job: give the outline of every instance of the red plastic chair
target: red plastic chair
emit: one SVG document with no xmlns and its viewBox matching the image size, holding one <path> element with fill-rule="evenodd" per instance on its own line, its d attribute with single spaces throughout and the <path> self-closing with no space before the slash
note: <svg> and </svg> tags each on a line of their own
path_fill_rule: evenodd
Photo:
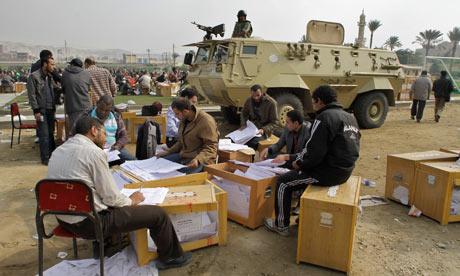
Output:
<svg viewBox="0 0 460 276">
<path fill-rule="evenodd" d="M 75 258 L 78 258 L 77 242 L 75 238 L 82 238 L 72 233 L 67 231 L 62 226 L 57 226 L 51 233 L 47 234 L 45 228 L 43 221 L 45 216 L 50 214 L 59 215 L 84 216 L 88 218 L 94 223 L 96 238 L 100 245 L 104 245 L 104 239 L 102 229 L 102 224 L 94 207 L 94 202 L 92 190 L 83 182 L 76 180 L 63 180 L 45 179 L 38 182 L 35 188 L 37 202 L 36 217 L 36 223 L 39 245 L 39 275 L 43 276 L 43 238 L 48 239 L 54 236 L 73 238 L 73 248 Z M 99 246 L 100 274 L 102 276 L 104 275 L 104 246 Z"/>
<path fill-rule="evenodd" d="M 22 123 L 21 116 L 20 117 L 19 107 L 17 103 L 15 102 L 10 105 L 11 124 L 12 128 L 11 141 L 10 148 L 12 148 L 13 144 L 14 130 L 17 129 L 19 130 L 18 144 L 20 143 L 21 131 L 23 129 L 36 129 L 37 127 L 36 123 L 28 124 L 26 124 Z M 19 120 L 19 124 L 17 127 L 14 121 L 14 116 L 18 116 Z"/>
</svg>

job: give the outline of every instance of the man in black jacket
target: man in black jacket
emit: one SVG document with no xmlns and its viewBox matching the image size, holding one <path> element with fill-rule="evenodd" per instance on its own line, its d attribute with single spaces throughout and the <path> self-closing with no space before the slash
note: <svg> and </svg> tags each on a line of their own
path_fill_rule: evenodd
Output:
<svg viewBox="0 0 460 276">
<path fill-rule="evenodd" d="M 343 110 L 342 106 L 337 103 L 337 94 L 330 86 L 326 85 L 317 88 L 313 93 L 313 106 L 317 114 L 317 116 L 311 127 L 311 135 L 302 152 L 298 154 L 296 159 L 292 164 L 294 170 L 280 176 L 277 181 L 277 186 L 275 192 L 275 219 L 269 218 L 265 220 L 265 225 L 269 230 L 277 232 L 284 236 L 288 236 L 289 232 L 291 201 L 292 192 L 304 189 L 310 184 L 325 186 L 330 186 L 339 185 L 347 181 L 351 174 L 354 168 L 355 162 L 359 156 L 359 146 L 360 132 L 354 116 Z"/>
<path fill-rule="evenodd" d="M 434 81 L 432 90 L 434 91 L 435 101 L 435 122 L 439 122 L 440 118 L 440 116 L 445 106 L 445 103 L 450 101 L 450 95 L 451 93 L 454 89 L 453 84 L 451 80 L 447 78 L 447 71 L 441 71 L 441 75 L 439 79 L 435 81 Z"/>
</svg>

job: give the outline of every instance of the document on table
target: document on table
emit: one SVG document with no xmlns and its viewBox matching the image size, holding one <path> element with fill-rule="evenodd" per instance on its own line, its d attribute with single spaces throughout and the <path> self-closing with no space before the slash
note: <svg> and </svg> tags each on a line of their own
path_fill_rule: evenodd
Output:
<svg viewBox="0 0 460 276">
<path fill-rule="evenodd" d="M 163 173 L 146 173 L 148 172 L 136 174 L 137 177 L 144 181 L 147 181 L 156 180 L 174 177 L 186 175 L 183 173 L 176 171 L 171 171 L 173 172 Z"/>
<path fill-rule="evenodd" d="M 224 136 L 230 138 L 234 143 L 239 144 L 245 144 L 250 140 L 255 137 L 259 137 L 262 135 L 258 135 L 258 128 L 251 121 L 247 120 L 245 128 L 236 130 Z"/>
<path fill-rule="evenodd" d="M 139 204 L 142 205 L 157 205 L 163 203 L 169 190 L 168 188 L 160 187 L 158 188 L 145 188 L 141 190 L 139 189 L 123 189 L 122 188 L 121 193 L 128 197 L 132 195 L 134 192 L 139 191 L 144 195 L 145 199 L 144 201 Z"/>
<path fill-rule="evenodd" d="M 184 175 L 176 171 L 185 167 L 184 165 L 177 163 L 161 158 L 152 157 L 151 159 L 141 160 L 127 161 L 119 166 L 129 172 L 146 181 L 149 180 L 155 180 L 172 176 Z"/>
<path fill-rule="evenodd" d="M 237 160 L 229 160 L 232 162 L 238 165 L 241 165 L 249 167 L 249 166 L 254 165 L 262 167 L 269 167 L 273 168 L 278 167 L 285 164 L 287 162 L 284 162 L 284 161 L 280 163 L 278 162 L 273 162 L 274 159 L 265 159 L 267 160 L 252 163 L 239 161 Z"/>
<path fill-rule="evenodd" d="M 110 162 L 115 161 L 120 159 L 119 155 L 120 153 L 120 151 L 116 150 L 104 149 L 104 151 L 107 155 L 108 162 Z"/>
</svg>

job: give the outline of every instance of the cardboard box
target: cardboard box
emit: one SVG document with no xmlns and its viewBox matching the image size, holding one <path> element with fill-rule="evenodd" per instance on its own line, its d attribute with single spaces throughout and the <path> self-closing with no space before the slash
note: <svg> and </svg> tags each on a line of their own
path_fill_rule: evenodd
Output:
<svg viewBox="0 0 460 276">
<path fill-rule="evenodd" d="M 457 156 L 460 156 L 460 149 L 445 148 L 441 148 L 440 151 L 454 154 L 457 154 Z"/>
<path fill-rule="evenodd" d="M 451 153 L 447 153 L 439 151 L 427 151 L 423 152 L 416 152 L 400 154 L 392 154 L 387 156 L 387 171 L 386 178 L 385 197 L 401 203 L 405 205 L 413 205 L 416 186 L 415 175 L 417 166 L 422 162 L 439 161 L 443 162 L 446 161 L 454 161 L 457 159 L 457 155 Z"/>
<path fill-rule="evenodd" d="M 263 224 L 263 218 L 272 217 L 274 210 L 274 193 L 276 185 L 276 177 L 269 178 L 260 180 L 256 180 L 234 174 L 233 172 L 237 169 L 244 172 L 249 168 L 228 162 L 205 166 L 204 170 L 213 176 L 217 176 L 226 180 L 226 186 L 230 185 L 232 189 L 227 189 L 228 197 L 228 215 L 229 219 L 252 229 L 255 229 Z M 217 186 L 220 183 L 216 182 Z"/>
<path fill-rule="evenodd" d="M 425 215 L 436 220 L 444 225 L 450 222 L 460 222 L 460 166 L 453 162 L 428 162 L 426 163 L 421 163 L 417 169 L 416 175 L 417 183 L 417 188 L 415 192 L 414 205 Z M 454 190 L 456 194 L 456 212 L 454 213 L 452 201 Z"/>
<path fill-rule="evenodd" d="M 197 195 L 193 197 L 176 198 L 172 197 L 168 198 L 160 205 L 168 214 L 183 214 L 197 212 L 210 212 L 217 211 L 218 216 L 218 229 L 217 234 L 203 239 L 181 243 L 182 247 L 185 251 L 189 251 L 217 244 L 221 245 L 225 245 L 227 240 L 227 193 L 207 179 L 208 177 L 207 173 L 195 174 L 153 181 L 142 182 L 142 188 L 167 187 L 170 189 L 169 193 L 176 192 L 182 192 L 193 191 Z M 147 229 L 141 229 L 133 232 L 133 242 L 136 252 L 138 260 L 138 264 L 142 266 L 157 258 L 157 253 L 149 251 L 148 244 Z M 137 182 L 125 185 L 125 188 L 139 188 L 141 183 Z"/>
<path fill-rule="evenodd" d="M 253 154 L 251 151 L 251 153 L 243 151 L 232 151 L 218 150 L 218 162 L 221 163 L 226 162 L 230 160 L 236 160 L 244 162 L 252 163 L 254 158 L 255 152 Z"/>
<path fill-rule="evenodd" d="M 130 139 L 130 143 L 136 143 L 137 135 L 137 130 L 140 125 L 144 124 L 147 119 L 152 120 L 156 122 L 160 125 L 161 135 L 161 142 L 162 144 L 166 143 L 166 115 L 154 116 L 136 116 L 132 117 L 130 114 L 128 121 L 129 125 L 128 131 Z"/>
<path fill-rule="evenodd" d="M 297 263 L 305 262 L 347 272 L 350 271 L 351 265 L 354 235 L 357 218 L 359 201 L 359 193 L 361 178 L 356 176 L 351 176 L 347 182 L 339 186 L 329 187 L 314 186 L 310 185 L 305 191 L 301 197 L 298 238 L 297 255 Z M 329 190 L 334 189 L 338 187 L 335 194 Z"/>
</svg>

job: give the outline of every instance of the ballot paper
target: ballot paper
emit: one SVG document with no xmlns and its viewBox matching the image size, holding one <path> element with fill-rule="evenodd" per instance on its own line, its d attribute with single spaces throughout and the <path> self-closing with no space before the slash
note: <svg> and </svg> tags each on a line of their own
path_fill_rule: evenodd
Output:
<svg viewBox="0 0 460 276">
<path fill-rule="evenodd" d="M 124 185 L 134 182 L 131 179 L 126 176 L 121 172 L 115 171 L 114 172 L 113 170 L 112 175 L 117 186 L 120 190 L 123 189 Z"/>
<path fill-rule="evenodd" d="M 255 180 L 259 180 L 276 176 L 277 175 L 273 172 L 266 170 L 266 168 L 264 167 L 259 166 L 255 165 L 250 165 L 246 172 L 244 176 L 251 179 Z"/>
<path fill-rule="evenodd" d="M 245 128 L 236 130 L 226 135 L 225 137 L 230 138 L 234 143 L 239 144 L 245 144 L 253 138 L 257 136 L 260 137 L 260 135 L 258 135 L 258 128 L 251 121 L 247 120 Z"/>
<path fill-rule="evenodd" d="M 112 162 L 120 159 L 119 155 L 120 153 L 120 151 L 116 150 L 104 149 L 104 151 L 107 155 L 108 162 Z"/>
<path fill-rule="evenodd" d="M 168 188 L 160 187 L 158 188 L 154 188 L 132 189 L 123 189 L 122 188 L 121 193 L 128 197 L 132 195 L 135 192 L 140 191 L 143 195 L 145 199 L 144 201 L 139 204 L 142 205 L 157 205 L 163 203 L 169 190 Z"/>
<path fill-rule="evenodd" d="M 184 175 L 176 171 L 185 167 L 184 165 L 167 160 L 162 158 L 153 157 L 145 160 L 141 160 L 127 161 L 120 165 L 121 168 L 145 181 L 151 180 L 155 180 L 170 177 Z"/>
<path fill-rule="evenodd" d="M 231 139 L 220 139 L 219 141 L 218 148 L 219 150 L 230 151 L 234 151 L 245 150 L 251 148 L 246 145 L 232 143 Z"/>
<path fill-rule="evenodd" d="M 221 178 L 216 177 L 212 178 L 214 183 L 227 192 L 227 207 L 229 211 L 241 217 L 245 218 L 249 218 L 249 210 L 251 187 L 249 186 L 240 184 L 236 182 Z"/>
<path fill-rule="evenodd" d="M 137 177 L 143 181 L 149 181 L 162 179 L 174 177 L 183 176 L 186 174 L 176 171 L 171 171 L 173 172 L 163 173 L 156 173 L 140 172 L 136 174 Z"/>
<path fill-rule="evenodd" d="M 274 159 L 268 159 L 261 161 L 252 163 L 239 161 L 237 160 L 229 160 L 232 162 L 238 165 L 241 165 L 249 167 L 249 166 L 254 165 L 262 167 L 272 167 L 270 168 L 278 167 L 285 164 L 286 163 L 285 161 L 281 162 L 273 162 Z"/>
</svg>

